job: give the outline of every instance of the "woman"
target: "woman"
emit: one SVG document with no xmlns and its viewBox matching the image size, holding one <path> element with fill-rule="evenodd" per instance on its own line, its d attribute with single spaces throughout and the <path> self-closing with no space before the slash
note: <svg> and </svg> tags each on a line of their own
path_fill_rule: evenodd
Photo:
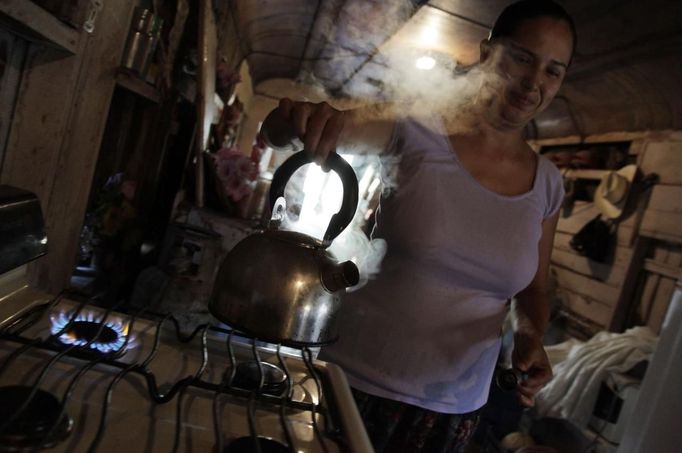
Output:
<svg viewBox="0 0 682 453">
<path fill-rule="evenodd" d="M 523 139 L 524 127 L 551 102 L 559 89 L 572 58 L 576 39 L 573 21 L 561 7 L 549 1 L 523 0 L 506 8 L 495 23 L 489 38 L 481 43 L 479 69 L 485 77 L 475 100 L 470 126 L 448 134 L 442 122 L 409 118 L 393 121 L 370 118 L 366 110 L 338 111 L 326 104 L 295 103 L 285 98 L 264 123 L 264 133 L 274 144 L 282 144 L 282 137 L 295 133 L 320 165 L 339 144 L 362 144 L 363 150 L 381 152 L 385 162 L 397 162 L 397 188 L 382 197 L 373 236 L 386 239 L 388 249 L 379 275 L 360 290 L 347 295 L 340 317 L 341 335 L 339 342 L 323 350 L 322 358 L 339 364 L 346 372 L 376 451 L 461 451 L 477 425 L 477 410 L 485 403 L 500 345 L 500 328 L 511 304 L 514 333 L 513 366 L 529 377 L 517 387 L 520 403 L 532 407 L 535 393 L 551 378 L 551 369 L 541 341 L 548 322 L 547 276 L 552 243 L 563 193 L 560 174 L 549 161 L 533 152 Z"/>
</svg>

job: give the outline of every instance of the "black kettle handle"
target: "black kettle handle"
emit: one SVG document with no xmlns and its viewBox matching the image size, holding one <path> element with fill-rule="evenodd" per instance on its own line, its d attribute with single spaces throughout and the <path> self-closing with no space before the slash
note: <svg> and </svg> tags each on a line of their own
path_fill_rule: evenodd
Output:
<svg viewBox="0 0 682 453">
<path fill-rule="evenodd" d="M 340 156 L 336 153 L 331 153 L 328 158 L 326 164 L 339 175 L 343 185 L 343 200 L 339 211 L 333 215 L 323 238 L 324 242 L 329 243 L 341 233 L 351 222 L 355 214 L 358 203 L 358 183 L 356 175 L 352 167 Z M 276 200 L 283 195 L 287 183 L 295 171 L 302 166 L 313 162 L 305 151 L 300 151 L 292 156 L 279 166 L 273 176 L 269 194 L 269 201 L 270 209 L 273 209 Z"/>
</svg>

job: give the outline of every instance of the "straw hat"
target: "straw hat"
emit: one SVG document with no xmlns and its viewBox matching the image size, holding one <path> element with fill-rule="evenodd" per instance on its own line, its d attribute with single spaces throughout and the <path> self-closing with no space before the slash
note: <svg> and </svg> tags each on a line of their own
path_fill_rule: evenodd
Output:
<svg viewBox="0 0 682 453">
<path fill-rule="evenodd" d="M 594 203 L 605 218 L 615 219 L 620 217 L 628 197 L 629 191 L 637 171 L 637 165 L 628 165 L 616 171 L 610 172 L 603 176 L 594 196 Z"/>
</svg>

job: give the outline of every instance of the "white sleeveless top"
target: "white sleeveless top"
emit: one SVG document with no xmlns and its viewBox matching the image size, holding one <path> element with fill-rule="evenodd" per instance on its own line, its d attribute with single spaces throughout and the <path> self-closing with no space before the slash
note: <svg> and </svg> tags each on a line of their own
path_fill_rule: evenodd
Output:
<svg viewBox="0 0 682 453">
<path fill-rule="evenodd" d="M 486 401 L 500 345 L 500 329 L 508 309 L 506 302 L 530 283 L 538 268 L 538 249 L 542 221 L 558 210 L 564 197 L 560 172 L 549 160 L 539 155 L 532 191 L 516 196 L 503 196 L 486 189 L 461 165 L 446 135 L 433 131 L 443 129 L 435 124 L 428 128 L 412 119 L 397 123 L 388 152 L 383 156 L 382 169 L 397 169 L 397 187 L 383 192 L 372 237 L 386 239 L 387 249 L 380 274 L 363 288 L 345 296 L 340 313 L 340 340 L 322 350 L 320 358 L 339 364 L 347 374 L 351 386 L 368 393 L 444 413 L 465 413 L 480 408 Z"/>
</svg>

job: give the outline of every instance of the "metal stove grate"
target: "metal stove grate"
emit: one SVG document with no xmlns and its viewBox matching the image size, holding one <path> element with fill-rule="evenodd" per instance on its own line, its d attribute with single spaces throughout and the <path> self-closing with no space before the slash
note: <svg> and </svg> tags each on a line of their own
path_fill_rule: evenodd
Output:
<svg viewBox="0 0 682 453">
<path fill-rule="evenodd" d="M 56 353 L 48 359 L 27 392 L 24 400 L 9 418 L 0 423 L 0 437 L 10 435 L 15 423 L 30 406 L 32 401 L 40 391 L 41 383 L 54 364 L 68 356 L 81 360 L 77 373 L 73 376 L 61 398 L 61 413 L 54 418 L 55 422 L 36 442 L 34 449 L 52 447 L 65 417 L 70 398 L 82 377 L 99 363 L 120 369 L 110 381 L 103 401 L 97 432 L 89 447 L 88 452 L 96 451 L 106 430 L 109 408 L 115 387 L 128 373 L 136 373 L 144 378 L 149 396 L 156 404 L 167 404 L 177 397 L 174 451 L 178 451 L 181 437 L 183 397 L 190 386 L 213 392 L 212 402 L 216 452 L 231 451 L 225 448 L 226 439 L 220 429 L 222 425 L 221 398 L 227 395 L 244 399 L 247 409 L 249 433 L 252 451 L 261 453 L 263 449 L 256 423 L 256 401 L 273 404 L 278 407 L 279 419 L 286 440 L 285 451 L 297 452 L 296 442 L 287 414 L 291 411 L 306 411 L 310 413 L 312 426 L 321 451 L 330 452 L 326 441 L 331 438 L 343 448 L 344 440 L 340 429 L 330 414 L 331 395 L 323 394 L 322 377 L 315 368 L 312 352 L 308 347 L 301 349 L 301 358 L 317 389 L 318 401 L 298 401 L 293 398 L 293 379 L 278 344 L 276 351 L 278 363 L 285 376 L 284 390 L 278 395 L 265 392 L 264 373 L 257 338 L 249 338 L 253 358 L 258 365 L 258 385 L 249 390 L 234 385 L 238 363 L 234 348 L 234 337 L 247 338 L 243 333 L 206 324 L 198 326 L 190 335 L 184 335 L 177 320 L 172 315 L 156 316 L 153 347 L 145 359 L 135 363 L 126 363 L 120 360 L 133 334 L 135 321 L 145 312 L 144 307 L 131 314 L 125 314 L 128 328 L 120 347 L 105 352 L 94 350 L 90 347 L 104 332 L 107 318 L 113 313 L 120 316 L 119 305 L 106 309 L 99 321 L 102 326 L 85 341 L 74 344 L 64 344 L 58 341 L 59 337 L 70 329 L 88 304 L 88 300 L 82 298 L 61 328 L 55 330 L 46 338 L 30 338 L 22 334 L 53 309 L 66 295 L 61 293 L 49 302 L 33 308 L 0 332 L 0 339 L 22 345 L 6 356 L 0 365 L 0 376 L 7 371 L 13 362 L 33 348 L 45 349 Z M 194 374 L 176 381 L 167 391 L 162 392 L 157 384 L 157 379 L 149 366 L 156 356 L 161 339 L 162 328 L 167 322 L 172 324 L 178 340 L 183 343 L 189 343 L 199 334 L 202 357 L 200 365 Z M 208 363 L 207 334 L 211 330 L 226 334 L 225 344 L 230 364 L 223 372 L 221 382 L 217 384 L 201 379 Z M 323 426 L 319 426 L 317 414 L 322 414 Z M 74 294 L 68 294 L 71 300 Z"/>
</svg>

